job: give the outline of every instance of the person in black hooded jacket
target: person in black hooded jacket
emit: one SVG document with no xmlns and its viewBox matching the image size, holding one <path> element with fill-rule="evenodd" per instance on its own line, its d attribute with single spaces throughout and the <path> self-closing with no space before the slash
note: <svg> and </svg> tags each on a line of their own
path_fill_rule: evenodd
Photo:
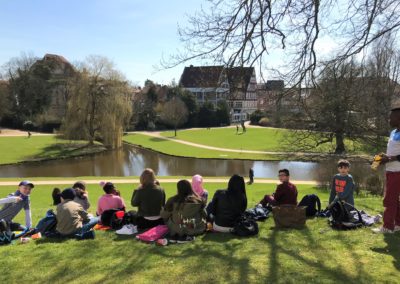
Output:
<svg viewBox="0 0 400 284">
<path fill-rule="evenodd" d="M 234 175 L 230 178 L 227 190 L 217 190 L 214 195 L 212 200 L 207 207 L 207 212 L 208 216 L 213 222 L 213 230 L 219 232 L 231 232 L 234 226 L 237 219 L 243 214 L 247 207 L 247 198 L 245 188 L 245 183 L 244 178 L 238 175 Z"/>
</svg>

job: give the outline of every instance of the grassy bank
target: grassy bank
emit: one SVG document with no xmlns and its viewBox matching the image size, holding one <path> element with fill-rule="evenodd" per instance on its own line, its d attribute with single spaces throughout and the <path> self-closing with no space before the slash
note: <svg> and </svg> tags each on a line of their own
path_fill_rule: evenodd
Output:
<svg viewBox="0 0 400 284">
<path fill-rule="evenodd" d="M 135 133 L 122 137 L 125 142 L 133 144 L 162 153 L 175 156 L 202 158 L 237 159 L 260 160 L 279 160 L 288 158 L 288 155 L 280 155 L 258 154 L 241 153 L 222 151 L 212 150 L 186 145 L 172 141 L 166 140 L 162 138 L 154 137 L 149 136 Z"/>
<path fill-rule="evenodd" d="M 96 240 L 78 242 L 74 240 L 60 241 L 42 239 L 23 245 L 13 245 L 0 248 L 0 283 L 28 282 L 33 283 L 205 283 L 335 283 L 339 282 L 354 283 L 398 283 L 400 252 L 400 233 L 388 236 L 373 235 L 368 228 L 351 231 L 333 231 L 327 226 L 326 219 L 312 219 L 307 221 L 307 227 L 302 230 L 275 230 L 272 218 L 260 224 L 260 234 L 256 237 L 242 239 L 229 235 L 211 233 L 197 238 L 195 242 L 188 244 L 159 247 L 138 242 L 132 237 L 118 236 L 111 232 L 96 232 Z M 35 223 L 43 216 L 47 209 L 52 208 L 50 195 L 52 186 L 37 186 L 32 193 L 33 218 Z M 253 206 L 264 194 L 274 191 L 274 185 L 256 184 L 247 187 L 249 206 Z M 365 197 L 356 197 L 356 206 L 374 214 L 381 210 L 381 198 Z M 300 196 L 310 193 L 317 193 L 325 205 L 328 198 L 328 193 L 309 186 L 298 186 Z M 98 185 L 89 185 L 90 198 L 92 205 L 90 211 L 94 213 L 97 198 L 103 193 Z M 135 185 L 119 184 L 118 187 L 128 204 Z M 205 185 L 212 196 L 216 189 L 225 187 L 225 184 L 210 183 Z M 163 184 L 168 196 L 173 195 L 176 190 L 173 183 Z M 0 187 L 0 197 L 14 190 L 14 187 Z M 17 219 L 22 222 L 24 218 L 23 213 Z"/>
<path fill-rule="evenodd" d="M 272 161 L 278 160 L 309 161 L 320 161 L 334 157 L 339 159 L 339 156 L 329 154 L 331 151 L 323 151 L 310 153 L 296 152 L 291 152 L 285 148 L 278 149 L 281 143 L 279 134 L 277 137 L 270 137 L 266 140 L 271 140 L 271 143 L 264 141 L 262 136 L 252 135 L 242 139 L 243 143 L 239 146 L 239 142 L 231 143 L 238 137 L 244 137 L 247 133 L 242 136 L 238 135 L 233 137 L 221 135 L 226 133 L 232 132 L 232 128 L 221 128 L 223 129 L 199 130 L 190 130 L 180 131 L 175 140 L 179 140 L 186 141 L 213 147 L 224 147 L 228 149 L 236 150 L 238 152 L 233 152 L 222 150 L 207 149 L 189 145 L 187 145 L 163 138 L 170 138 L 171 132 L 161 132 L 162 137 L 155 137 L 138 133 L 130 134 L 123 137 L 123 141 L 162 153 L 174 156 L 198 158 L 227 159 L 261 160 Z M 355 160 L 364 160 L 370 158 L 367 154 L 354 153 L 347 156 Z M 241 152 L 244 150 L 262 151 L 271 152 L 267 154 L 251 153 Z M 218 131 L 222 131 L 220 137 Z M 254 128 L 250 130 L 258 130 Z M 194 137 L 190 137 L 193 133 Z M 200 138 L 198 141 L 196 137 Z"/>
<path fill-rule="evenodd" d="M 296 143 L 295 137 L 296 133 L 295 131 L 287 129 L 275 128 L 247 128 L 247 131 L 243 134 L 240 130 L 238 134 L 236 132 L 236 128 L 225 128 L 197 129 L 179 130 L 176 138 L 173 131 L 165 131 L 161 133 L 162 136 L 215 147 L 240 150 L 271 151 L 275 152 L 290 151 L 297 151 L 298 149 L 294 143 Z M 347 140 L 345 140 L 345 143 L 347 151 L 352 154 L 364 154 L 367 149 L 365 145 Z M 332 143 L 325 143 L 311 149 L 309 152 L 324 153 L 333 153 L 335 149 L 335 145 Z M 312 145 L 314 143 L 311 138 L 306 142 Z"/>
<path fill-rule="evenodd" d="M 55 136 L 32 136 L 31 138 L 23 137 L 0 137 L 0 164 L 7 164 L 30 161 L 34 161 L 52 159 L 58 159 L 76 156 L 80 156 L 103 151 L 105 148 L 98 144 L 91 147 L 87 147 L 87 142 L 81 141 L 72 141 L 59 139 Z"/>
</svg>

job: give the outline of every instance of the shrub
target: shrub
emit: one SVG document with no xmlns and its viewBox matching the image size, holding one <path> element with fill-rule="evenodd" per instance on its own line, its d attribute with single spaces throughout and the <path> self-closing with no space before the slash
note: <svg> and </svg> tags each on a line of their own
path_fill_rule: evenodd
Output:
<svg viewBox="0 0 400 284">
<path fill-rule="evenodd" d="M 270 120 L 266 117 L 264 117 L 260 119 L 258 123 L 260 126 L 265 126 L 263 127 L 270 126 L 271 126 Z"/>
<path fill-rule="evenodd" d="M 253 112 L 250 116 L 250 124 L 253 125 L 258 125 L 259 121 L 264 117 L 265 117 L 265 113 L 260 110 L 257 110 Z"/>
</svg>

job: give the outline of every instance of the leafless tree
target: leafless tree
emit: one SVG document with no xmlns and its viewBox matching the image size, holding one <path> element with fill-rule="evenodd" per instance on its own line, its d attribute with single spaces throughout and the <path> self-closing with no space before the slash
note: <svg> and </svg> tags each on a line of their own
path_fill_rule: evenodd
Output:
<svg viewBox="0 0 400 284">
<path fill-rule="evenodd" d="M 163 105 L 162 110 L 160 116 L 161 120 L 168 125 L 169 125 L 175 128 L 174 129 L 175 136 L 177 136 L 177 128 L 182 125 L 187 121 L 188 117 L 188 110 L 185 104 L 180 98 L 176 97 L 173 97 Z"/>
<path fill-rule="evenodd" d="M 318 44 L 323 44 L 329 36 L 337 43 L 337 47 L 331 52 L 334 56 L 331 60 L 335 62 L 344 61 L 361 52 L 367 47 L 384 35 L 391 34 L 395 36 L 400 27 L 400 2 L 396 0 L 332 0 L 328 1 L 310 0 L 299 1 L 287 0 L 272 1 L 268 0 L 208 0 L 205 7 L 189 18 L 189 25 L 179 29 L 179 33 L 184 46 L 183 50 L 162 63 L 164 67 L 171 67 L 195 59 L 210 59 L 214 62 L 223 63 L 229 66 L 258 65 L 261 71 L 268 64 L 267 57 L 278 50 L 284 51 L 285 65 L 288 69 L 284 73 L 286 82 L 296 87 L 299 83 L 308 85 L 314 81 L 320 62 L 325 60 L 318 52 Z"/>
<path fill-rule="evenodd" d="M 372 51 L 365 61 L 352 60 L 337 63 L 331 62 L 327 64 L 317 80 L 318 84 L 302 102 L 303 110 L 307 114 L 308 125 L 302 126 L 307 130 L 298 130 L 288 144 L 293 145 L 304 150 L 312 150 L 320 145 L 330 143 L 334 149 L 335 153 L 340 154 L 344 153 L 351 145 L 356 148 L 362 143 L 364 151 L 368 147 L 371 152 L 380 151 L 385 145 L 385 137 L 389 134 L 388 116 L 392 103 L 400 98 L 400 86 L 397 82 L 399 78 L 400 52 L 395 49 L 390 38 L 383 39 L 375 43 Z M 352 142 L 345 145 L 345 139 Z"/>
</svg>

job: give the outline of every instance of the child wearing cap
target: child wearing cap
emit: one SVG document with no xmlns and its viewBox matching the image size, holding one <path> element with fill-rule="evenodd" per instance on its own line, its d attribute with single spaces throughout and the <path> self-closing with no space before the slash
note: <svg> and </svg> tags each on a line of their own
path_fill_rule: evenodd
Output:
<svg viewBox="0 0 400 284">
<path fill-rule="evenodd" d="M 124 201 L 118 194 L 117 196 L 117 191 L 113 183 L 109 182 L 105 182 L 107 183 L 101 184 L 105 193 L 105 194 L 100 197 L 98 201 L 97 212 L 97 216 L 101 216 L 104 211 L 111 209 L 119 209 L 124 210 L 126 206 Z"/>
<path fill-rule="evenodd" d="M 34 186 L 31 182 L 27 181 L 21 181 L 17 191 L 8 195 L 6 198 L 0 199 L 0 205 L 4 205 L 0 211 L 0 220 L 2 219 L 6 221 L 9 225 L 12 231 L 24 230 L 31 227 L 32 222 L 30 204 L 30 197 L 31 191 Z M 23 208 L 25 212 L 25 223 L 26 227 L 12 221 L 18 214 Z"/>
</svg>

